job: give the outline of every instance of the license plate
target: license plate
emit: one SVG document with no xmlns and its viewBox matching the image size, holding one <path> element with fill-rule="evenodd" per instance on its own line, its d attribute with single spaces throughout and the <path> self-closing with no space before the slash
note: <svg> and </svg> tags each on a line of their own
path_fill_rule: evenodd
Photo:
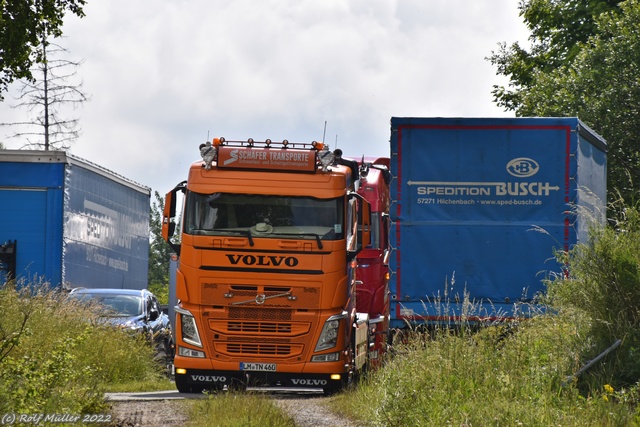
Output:
<svg viewBox="0 0 640 427">
<path fill-rule="evenodd" d="M 259 371 L 276 372 L 276 364 L 264 363 L 254 363 L 240 362 L 240 371 Z"/>
</svg>

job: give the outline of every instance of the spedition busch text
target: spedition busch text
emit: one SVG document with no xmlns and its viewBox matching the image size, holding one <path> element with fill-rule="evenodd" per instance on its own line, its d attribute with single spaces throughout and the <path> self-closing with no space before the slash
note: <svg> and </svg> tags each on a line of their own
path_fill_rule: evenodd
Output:
<svg viewBox="0 0 640 427">
<path fill-rule="evenodd" d="M 558 191 L 560 186 L 553 186 L 549 183 L 531 182 L 509 183 L 511 182 L 503 182 L 499 183 L 464 183 L 467 185 L 456 185 L 444 183 L 429 183 L 434 185 L 417 187 L 417 194 L 419 195 L 474 196 L 489 196 L 494 195 L 499 196 L 503 196 L 507 195 L 512 196 L 549 196 L 552 191 Z"/>
</svg>

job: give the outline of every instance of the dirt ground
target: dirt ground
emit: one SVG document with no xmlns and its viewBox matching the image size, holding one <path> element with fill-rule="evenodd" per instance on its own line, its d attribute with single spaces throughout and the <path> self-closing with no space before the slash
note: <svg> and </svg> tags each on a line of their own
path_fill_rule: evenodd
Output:
<svg viewBox="0 0 640 427">
<path fill-rule="evenodd" d="M 183 426 L 189 422 L 187 415 L 188 399 L 164 399 L 162 400 L 121 400 L 112 402 L 112 409 L 113 421 L 109 427 Z M 271 396 L 277 405 L 289 413 L 295 421 L 297 427 L 358 427 L 358 425 L 338 416 L 330 411 L 326 404 L 329 398 L 325 397 L 304 395 L 275 394 Z"/>
</svg>

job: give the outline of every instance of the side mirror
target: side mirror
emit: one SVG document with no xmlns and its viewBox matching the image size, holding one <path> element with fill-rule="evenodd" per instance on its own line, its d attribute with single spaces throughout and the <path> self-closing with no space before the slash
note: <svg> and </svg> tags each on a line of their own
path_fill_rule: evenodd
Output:
<svg viewBox="0 0 640 427">
<path fill-rule="evenodd" d="M 170 238 L 174 235 L 175 231 L 175 223 L 172 218 L 175 218 L 176 210 L 176 195 L 177 191 L 175 188 L 169 192 L 165 196 L 165 201 L 163 214 L 162 221 L 162 235 L 164 240 L 168 242 Z"/>
<path fill-rule="evenodd" d="M 354 207 L 350 207 L 352 214 L 350 215 L 353 226 L 353 233 L 349 238 L 347 249 L 349 262 L 365 247 L 370 244 L 371 236 L 371 212 L 369 202 L 360 195 L 352 192 L 348 196 L 350 205 L 355 205 Z"/>
<path fill-rule="evenodd" d="M 177 192 L 180 191 L 185 192 L 186 181 L 179 183 L 176 187 L 166 194 L 162 220 L 162 237 L 172 248 L 178 255 L 180 252 L 180 245 L 172 242 L 171 239 L 175 233 L 176 224 L 174 220 L 176 213 L 176 206 Z"/>
</svg>

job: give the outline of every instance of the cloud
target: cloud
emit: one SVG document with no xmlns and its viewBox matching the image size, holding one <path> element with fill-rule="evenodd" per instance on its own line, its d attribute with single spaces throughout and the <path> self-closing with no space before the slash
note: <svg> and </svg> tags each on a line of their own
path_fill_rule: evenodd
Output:
<svg viewBox="0 0 640 427">
<path fill-rule="evenodd" d="M 74 57 L 86 59 L 80 70 L 86 91 L 93 97 L 80 112 L 83 134 L 71 151 L 163 193 L 185 177 L 188 165 L 198 157 L 197 146 L 208 137 L 224 136 L 230 139 L 265 138 L 309 141 L 322 138 L 327 120 L 326 141 L 333 146 L 337 143 L 348 155 L 388 155 L 390 116 L 507 116 L 491 102 L 491 86 L 501 81 L 485 58 L 503 41 L 522 40 L 526 35 L 513 0 L 433 0 L 333 0 L 319 1 L 267 0 L 263 1 L 179 0 L 168 2 L 111 0 L 107 2 L 87 2 L 85 19 L 68 17 L 64 27 L 65 43 Z M 8 105 L 0 105 L 2 120 L 9 116 Z M 16 143 L 3 139 L 12 149 Z"/>
</svg>

